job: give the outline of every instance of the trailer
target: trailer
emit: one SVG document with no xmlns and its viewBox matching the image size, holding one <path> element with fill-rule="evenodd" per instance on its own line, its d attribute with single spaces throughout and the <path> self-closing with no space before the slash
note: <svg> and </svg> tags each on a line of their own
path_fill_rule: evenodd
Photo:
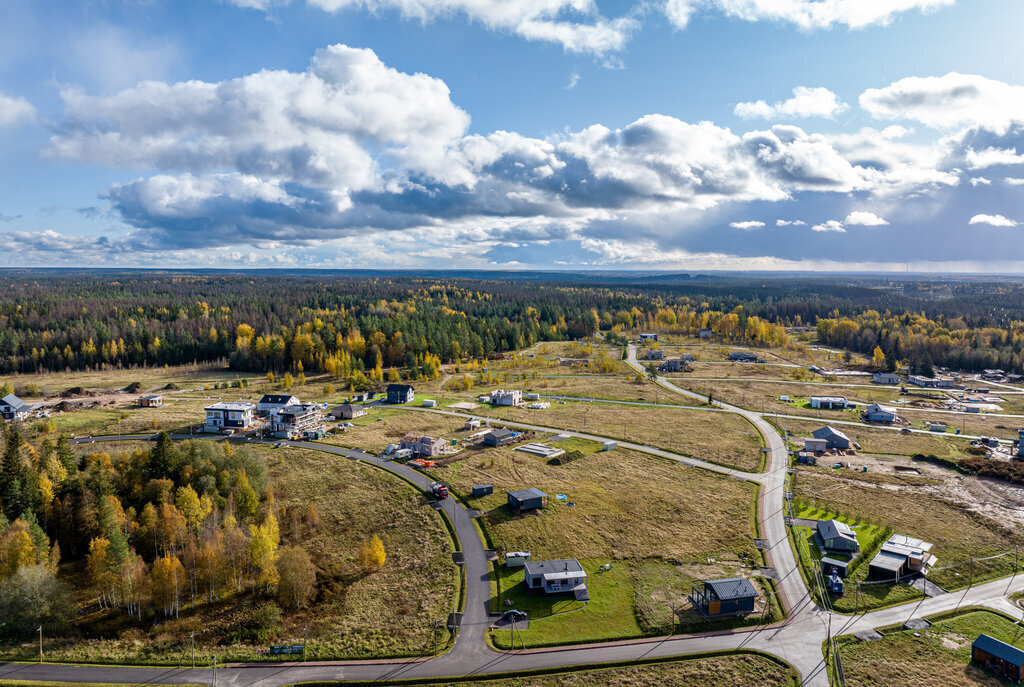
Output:
<svg viewBox="0 0 1024 687">
<path fill-rule="evenodd" d="M 441 500 L 446 499 L 449 495 L 449 488 L 446 483 L 439 481 L 435 481 L 430 484 L 429 487 L 430 494 L 436 499 Z"/>
</svg>

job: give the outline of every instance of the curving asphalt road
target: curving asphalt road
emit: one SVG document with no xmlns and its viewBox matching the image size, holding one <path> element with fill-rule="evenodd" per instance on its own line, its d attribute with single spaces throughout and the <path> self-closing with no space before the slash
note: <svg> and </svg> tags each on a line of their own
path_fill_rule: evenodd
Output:
<svg viewBox="0 0 1024 687">
<path fill-rule="evenodd" d="M 617 440 L 619 445 L 762 485 L 757 515 L 761 536 L 768 541 L 766 556 L 777 577 L 777 586 L 788 618 L 780 625 L 715 634 L 682 636 L 527 651 L 497 652 L 488 648 L 483 639 L 493 618 L 489 617 L 489 563 L 469 512 L 453 497 L 441 503 L 454 526 L 466 561 L 467 595 L 461 629 L 450 652 L 436 658 L 389 661 L 280 664 L 232 664 L 219 669 L 216 684 L 243 687 L 276 687 L 289 683 L 319 680 L 376 682 L 397 679 L 476 676 L 498 673 L 517 673 L 538 669 L 677 656 L 714 650 L 754 649 L 780 657 L 800 671 L 806 686 L 825 687 L 829 684 L 821 650 L 830 624 L 833 635 L 879 627 L 964 606 L 981 605 L 1015 615 L 1021 611 L 1004 599 L 1008 594 L 1024 589 L 1024 576 L 998 580 L 914 603 L 854 616 L 832 614 L 814 604 L 799 572 L 795 555 L 788 541 L 784 517 L 784 493 L 788 461 L 785 441 L 759 413 L 716 401 L 713 407 L 697 407 L 702 411 L 736 413 L 751 422 L 763 436 L 768 448 L 765 473 L 748 473 L 686 457 L 648 446 Z M 43 664 L 0 664 L 0 679 L 144 684 L 148 682 L 212 684 L 212 670 Z M 377 465 L 426 489 L 429 479 L 421 473 L 362 452 L 326 444 L 286 442 Z M 491 418 L 493 424 L 547 432 L 552 431 L 595 440 L 609 439 L 599 435 Z M 703 397 L 658 376 L 654 382 L 679 395 L 704 401 Z M 76 439 L 76 443 L 148 439 L 150 434 Z M 636 360 L 634 347 L 630 345 L 627 363 L 639 371 L 646 371 Z M 459 415 L 447 410 L 410 408 L 417 411 Z"/>
</svg>

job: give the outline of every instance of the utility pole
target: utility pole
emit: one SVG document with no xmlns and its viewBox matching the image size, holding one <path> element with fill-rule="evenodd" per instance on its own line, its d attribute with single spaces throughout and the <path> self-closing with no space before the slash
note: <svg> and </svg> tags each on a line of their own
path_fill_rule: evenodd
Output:
<svg viewBox="0 0 1024 687">
<path fill-rule="evenodd" d="M 306 660 L 306 651 L 307 637 L 308 625 L 304 626 L 303 643 L 303 662 L 307 661 Z"/>
<path fill-rule="evenodd" d="M 215 655 L 213 661 L 213 674 L 212 687 L 217 687 L 217 659 Z"/>
<path fill-rule="evenodd" d="M 43 643 L 42 645 L 43 639 L 42 627 L 41 623 L 38 629 L 39 635 L 39 661 L 41 665 L 43 662 Z"/>
<path fill-rule="evenodd" d="M 190 636 L 191 644 L 191 654 L 192 668 L 195 669 L 195 649 L 194 632 L 192 632 Z"/>
</svg>

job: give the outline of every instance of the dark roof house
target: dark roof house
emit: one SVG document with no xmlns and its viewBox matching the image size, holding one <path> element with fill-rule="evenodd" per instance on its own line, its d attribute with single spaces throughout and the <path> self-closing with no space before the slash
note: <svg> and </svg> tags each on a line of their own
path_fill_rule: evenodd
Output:
<svg viewBox="0 0 1024 687">
<path fill-rule="evenodd" d="M 518 434 L 506 428 L 496 428 L 483 437 L 483 443 L 488 446 L 501 446 L 510 443 Z"/>
<path fill-rule="evenodd" d="M 842 432 L 830 426 L 826 426 L 812 432 L 812 436 L 818 439 L 825 439 L 827 448 L 849 449 L 852 445 L 850 439 Z"/>
<path fill-rule="evenodd" d="M 387 388 L 387 403 L 396 404 L 402 404 L 412 402 L 415 398 L 414 387 L 406 384 L 389 384 Z"/>
<path fill-rule="evenodd" d="M 749 580 L 745 578 L 725 578 L 727 579 L 699 581 L 694 583 L 691 590 L 690 599 L 694 606 L 699 612 L 708 617 L 720 617 L 734 615 L 744 615 L 754 611 L 758 592 Z"/>
<path fill-rule="evenodd" d="M 508 492 L 507 504 L 515 511 L 544 508 L 547 504 L 547 494 L 536 488 L 530 488 Z"/>
</svg>

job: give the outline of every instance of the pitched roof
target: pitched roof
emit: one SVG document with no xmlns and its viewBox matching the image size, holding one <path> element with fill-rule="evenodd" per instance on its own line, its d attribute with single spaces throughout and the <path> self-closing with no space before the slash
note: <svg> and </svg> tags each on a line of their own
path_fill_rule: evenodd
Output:
<svg viewBox="0 0 1024 687">
<path fill-rule="evenodd" d="M 387 392 L 390 393 L 394 391 L 400 393 L 406 393 L 415 389 L 411 385 L 403 384 L 389 384 L 387 388 Z"/>
<path fill-rule="evenodd" d="M 261 404 L 287 404 L 291 398 L 298 402 L 297 398 L 288 394 L 267 394 L 262 397 L 259 402 Z"/>
<path fill-rule="evenodd" d="M 1005 642 L 999 640 L 986 634 L 980 634 L 972 644 L 972 648 L 977 648 L 991 655 L 996 656 L 1008 662 L 1018 666 L 1024 664 L 1024 651 Z"/>
<path fill-rule="evenodd" d="M 2 402 L 7 405 L 12 407 L 15 411 L 23 408 L 27 406 L 27 404 L 19 398 L 12 393 L 7 395 L 2 398 Z"/>
<path fill-rule="evenodd" d="M 882 412 L 893 414 L 896 414 L 896 409 L 892 407 L 879 404 L 873 404 L 867 408 L 867 413 Z"/>
<path fill-rule="evenodd" d="M 498 439 L 500 439 L 512 436 L 515 433 L 511 430 L 506 428 L 497 428 L 492 430 L 489 434 L 493 436 Z"/>
<path fill-rule="evenodd" d="M 711 590 L 719 600 L 730 600 L 754 597 L 758 596 L 757 591 L 748 579 L 744 578 L 727 578 L 725 579 L 704 581 L 704 585 Z"/>
<path fill-rule="evenodd" d="M 828 539 L 841 538 L 856 541 L 856 534 L 849 525 L 840 521 L 832 519 L 832 520 L 819 521 L 817 525 L 817 530 L 823 539 Z"/>
<path fill-rule="evenodd" d="M 849 442 L 849 437 L 842 432 L 830 426 L 825 426 L 812 432 L 813 437 L 821 439 L 826 439 L 831 437 L 840 438 Z"/>
</svg>

